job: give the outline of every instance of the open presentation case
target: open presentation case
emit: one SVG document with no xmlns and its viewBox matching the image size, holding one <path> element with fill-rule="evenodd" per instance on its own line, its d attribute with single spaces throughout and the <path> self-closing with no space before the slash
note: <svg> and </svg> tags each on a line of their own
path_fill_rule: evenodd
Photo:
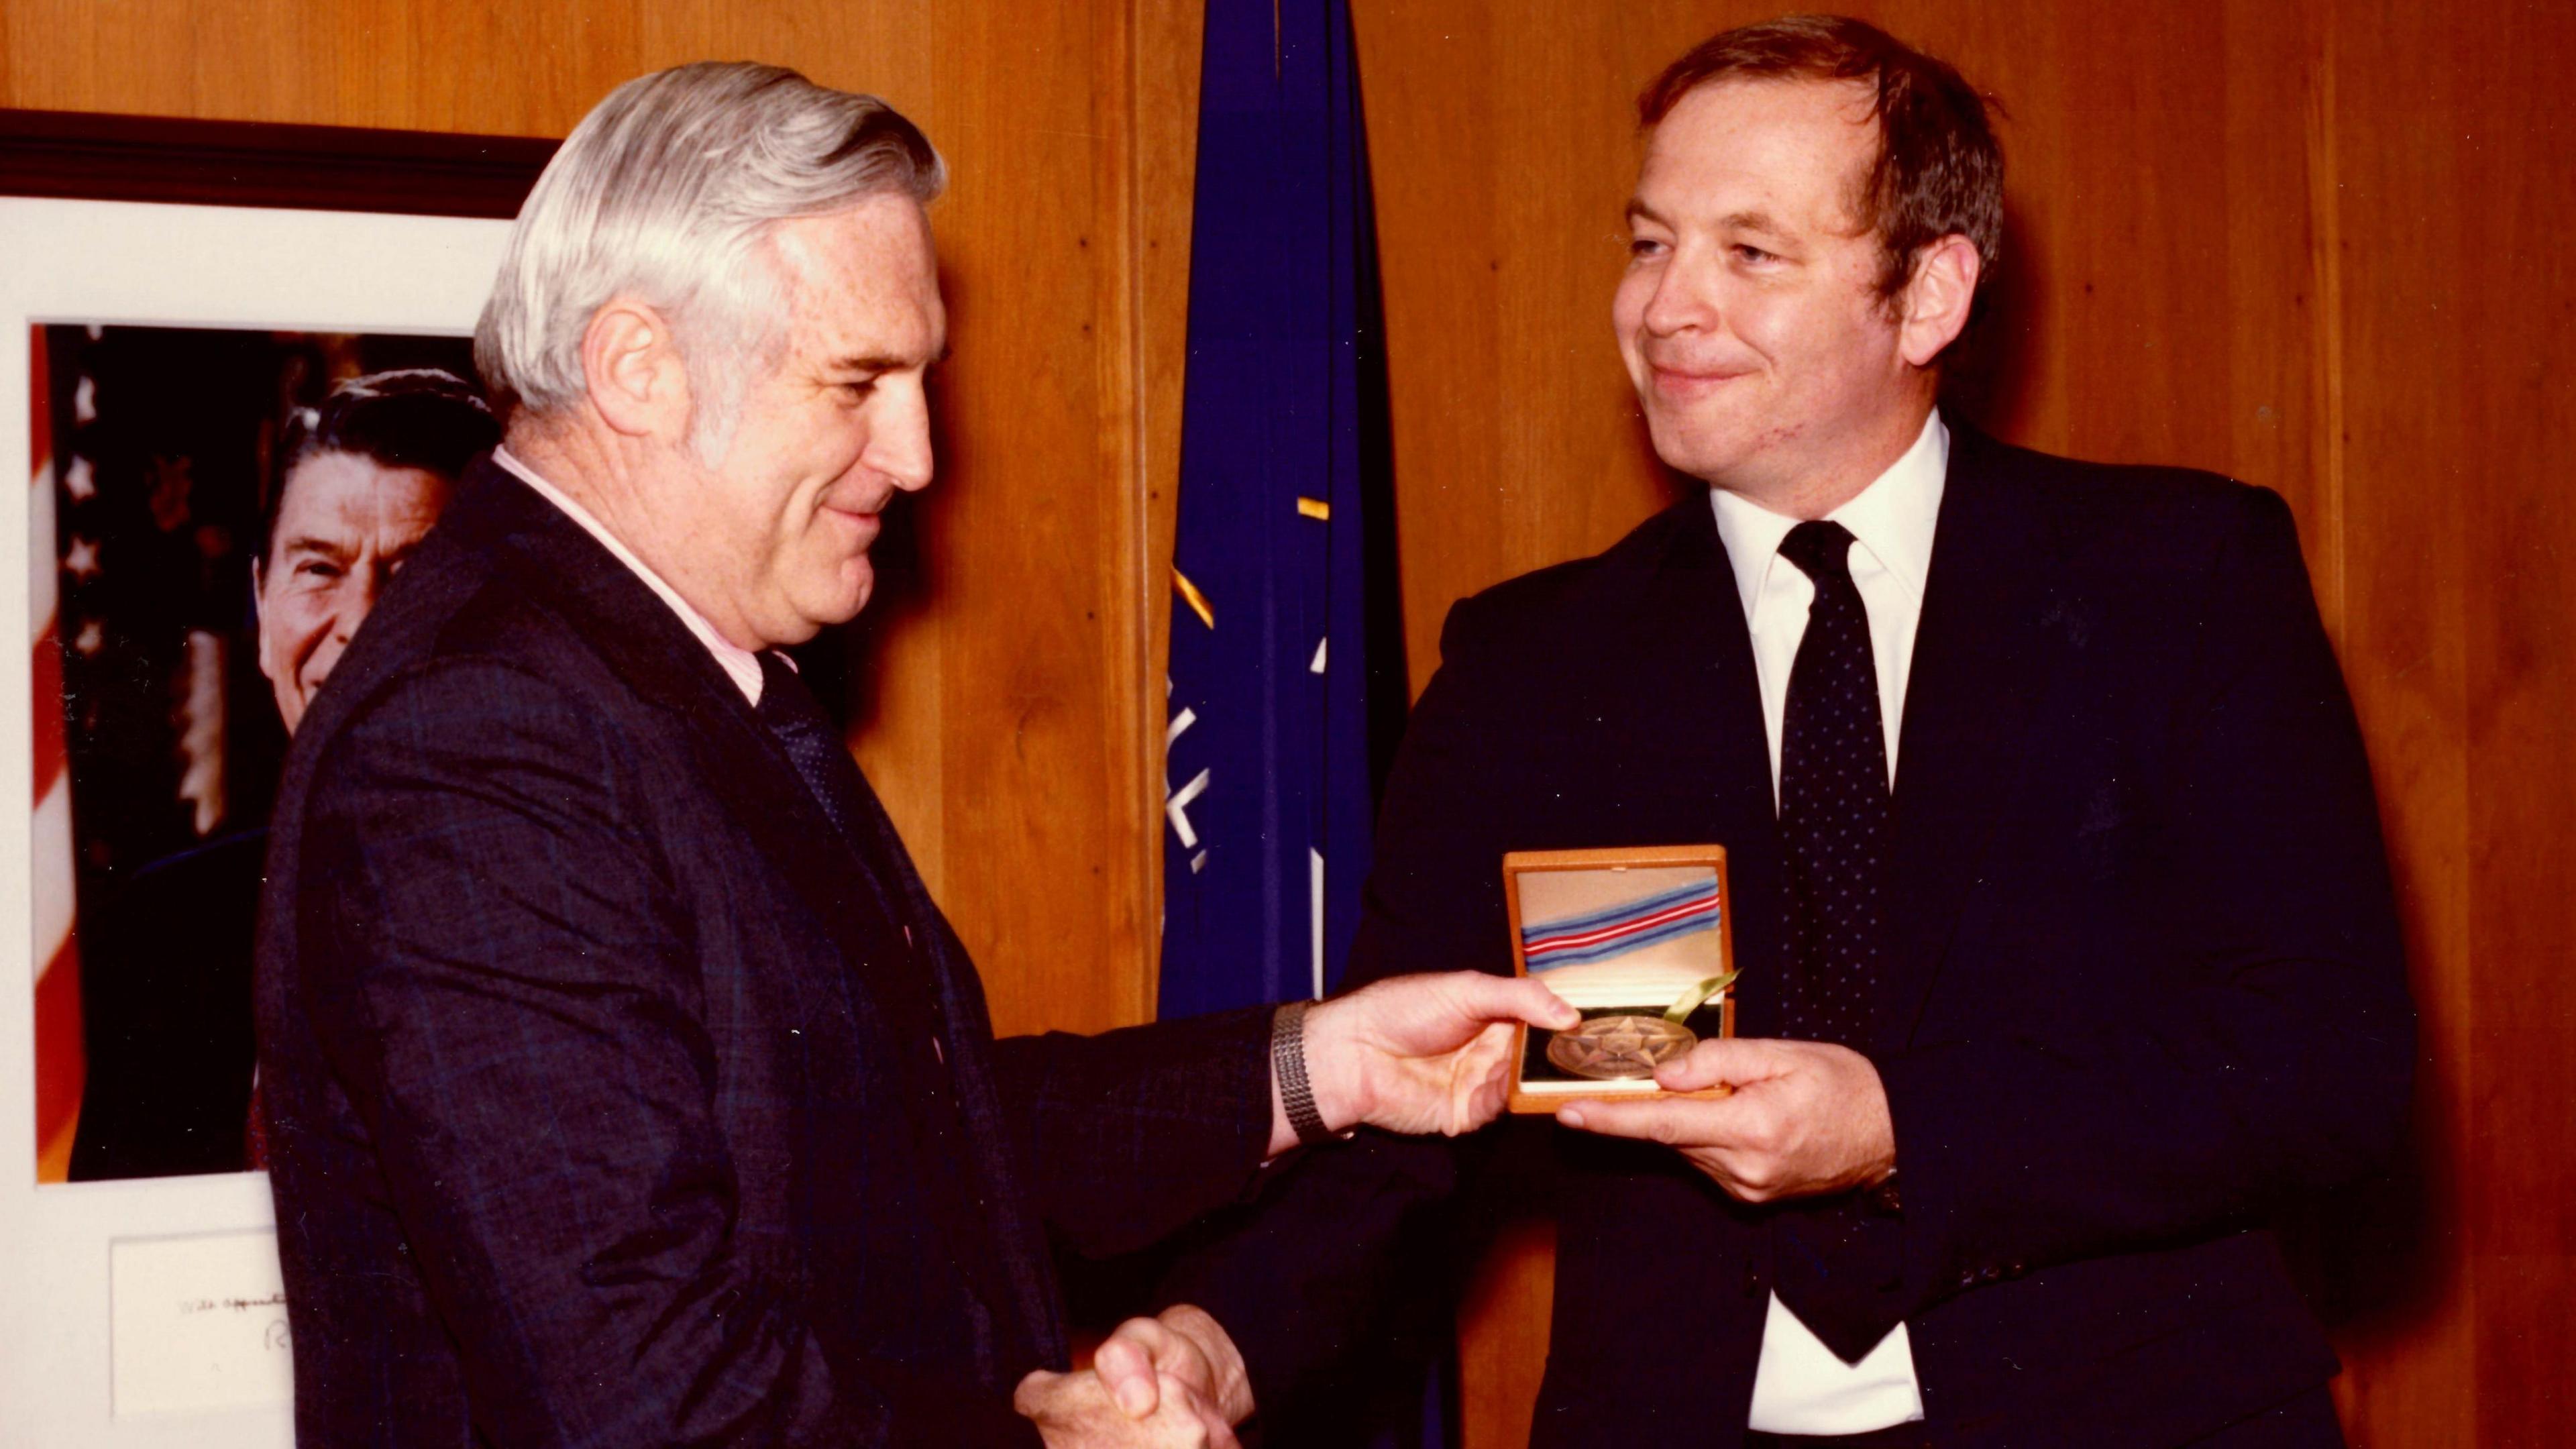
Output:
<svg viewBox="0 0 2576 1449">
<path fill-rule="evenodd" d="M 1733 1036 L 1734 1007 L 1732 917 L 1723 847 L 1699 845 L 1508 853 L 1502 862 L 1516 974 L 1539 977 L 1586 1018 L 1582 1026 L 1563 1032 L 1523 1026 L 1515 1043 L 1516 1073 L 1509 1104 L 1514 1113 L 1552 1113 L 1571 1099 L 1725 1095 L 1726 1087 L 1685 1094 L 1663 1092 L 1651 1074 L 1658 1063 L 1686 1052 L 1698 1038 Z"/>
</svg>

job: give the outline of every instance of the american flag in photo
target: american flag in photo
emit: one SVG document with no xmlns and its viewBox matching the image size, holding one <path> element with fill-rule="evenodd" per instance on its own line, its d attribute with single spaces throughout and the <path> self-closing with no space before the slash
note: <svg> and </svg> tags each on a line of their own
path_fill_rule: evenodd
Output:
<svg viewBox="0 0 2576 1449">
<path fill-rule="evenodd" d="M 1530 971 L 1582 964 L 1612 958 L 1670 939 L 1717 928 L 1722 920 L 1718 883 L 1713 877 L 1609 908 L 1524 926 L 1522 933 L 1524 961 Z"/>
<path fill-rule="evenodd" d="M 66 736 L 59 598 L 61 562 L 57 546 L 51 395 L 44 329 L 30 328 L 32 383 L 32 451 L 30 555 L 33 732 L 34 996 L 36 1134 L 39 1182 L 65 1181 L 79 1111 L 85 1073 L 78 950 L 74 930 L 74 849 Z M 70 486 L 87 487 L 83 473 Z"/>
</svg>

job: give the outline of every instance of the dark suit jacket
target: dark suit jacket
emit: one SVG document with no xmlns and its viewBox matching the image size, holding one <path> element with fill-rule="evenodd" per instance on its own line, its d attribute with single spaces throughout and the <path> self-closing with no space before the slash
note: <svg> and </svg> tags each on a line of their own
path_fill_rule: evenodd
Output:
<svg viewBox="0 0 2576 1449">
<path fill-rule="evenodd" d="M 389 591 L 298 733 L 276 811 L 256 1003 L 278 1220 L 296 1354 L 299 1441 L 314 1444 L 1036 1444 L 1006 1400 L 1020 1374 L 1066 1361 L 1048 1236 L 1087 1252 L 1127 1251 L 1244 1188 L 1269 1135 L 1264 1012 L 1093 1037 L 993 1041 L 973 968 L 887 833 L 885 903 L 734 685 L 645 585 L 560 512 L 487 462 Z"/>
<path fill-rule="evenodd" d="M 1849 1358 L 1906 1321 L 1931 1429 L 1944 1444 L 2176 1444 L 2328 1379 L 2335 1362 L 2260 1223 L 2269 1205 L 2358 1175 L 2394 1144 L 2408 1093 L 2414 1034 L 2369 777 L 2346 694 L 2314 608 L 2288 512 L 2274 494 L 2183 471 L 2088 466 L 2007 447 L 1956 429 L 1896 761 L 1895 959 L 1870 1049 L 1892 1105 L 1903 1214 L 1866 1221 L 1860 1250 L 1822 1267 L 1844 1286 L 1810 1326 Z M 1728 847 L 1745 1035 L 1771 1034 L 1784 939 L 1784 883 L 1765 739 L 1744 612 L 1706 498 L 1691 497 L 1600 556 L 1522 577 L 1457 606 L 1389 787 L 1351 978 L 1446 967 L 1511 968 L 1498 862 L 1505 850 L 1712 842 Z M 1551 1128 L 1560 1241 L 1551 1349 L 1535 1443 L 1731 1445 L 1745 1423 L 1769 1290 L 1784 1272 L 1817 1272 L 1792 1221 L 1850 1203 L 1756 1209 L 1733 1201 L 1666 1151 Z M 1213 1309 L 1245 1346 L 1261 1403 L 1291 1407 L 1373 1343 L 1366 1311 L 1409 1265 L 1462 1160 L 1435 1147 L 1378 1140 L 1365 1152 L 1312 1159 L 1171 1287 Z"/>
<path fill-rule="evenodd" d="M 245 1132 L 253 1077 L 253 1038 L 250 1004 L 254 933 L 267 831 L 255 829 L 222 836 L 147 866 L 82 924 L 80 963 L 87 1068 L 69 1175 L 75 1181 L 243 1171 L 249 1166 Z"/>
</svg>

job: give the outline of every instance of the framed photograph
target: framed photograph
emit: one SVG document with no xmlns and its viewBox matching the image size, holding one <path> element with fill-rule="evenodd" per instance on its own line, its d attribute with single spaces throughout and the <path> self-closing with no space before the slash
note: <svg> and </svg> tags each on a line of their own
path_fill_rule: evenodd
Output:
<svg viewBox="0 0 2576 1449">
<path fill-rule="evenodd" d="M 292 1442 L 288 1345 L 267 1185 L 252 1124 L 248 953 L 270 792 L 300 706 L 407 545 L 444 504 L 440 473 L 457 449 L 490 445 L 469 343 L 513 213 L 554 147 L 545 141 L 0 111 L 0 400 L 0 449 L 31 490 L 0 522 L 1 625 L 31 643 L 27 666 L 0 672 L 0 915 L 28 926 L 5 936 L 0 997 L 0 1387 L 12 1438 L 53 1445 L 283 1446 Z"/>
<path fill-rule="evenodd" d="M 1723 847 L 1710 845 L 1508 853 L 1502 863 L 1516 974 L 1538 976 L 1585 1018 L 1580 1026 L 1562 1032 L 1522 1026 L 1514 1048 L 1517 1070 L 1509 1105 L 1517 1113 L 1552 1113 L 1568 1101 L 1586 1097 L 1723 1096 L 1725 1088 L 1686 1094 L 1666 1093 L 1654 1083 L 1654 1069 L 1707 1037 L 1732 1037 L 1734 1026 L 1732 917 Z"/>
</svg>

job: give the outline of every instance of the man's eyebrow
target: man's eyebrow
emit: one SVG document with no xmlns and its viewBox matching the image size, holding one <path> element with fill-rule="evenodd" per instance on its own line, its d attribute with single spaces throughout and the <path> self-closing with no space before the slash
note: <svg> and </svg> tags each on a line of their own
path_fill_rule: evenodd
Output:
<svg viewBox="0 0 2576 1449">
<path fill-rule="evenodd" d="M 942 338 L 936 350 L 928 354 L 877 352 L 846 355 L 833 359 L 824 366 L 825 375 L 863 374 L 872 377 L 880 374 L 893 373 L 934 366 L 948 360 L 951 350 L 946 338 Z"/>
<path fill-rule="evenodd" d="M 282 563 L 296 559 L 320 559 L 333 565 L 345 565 L 355 552 L 344 539 L 319 539 L 311 534 L 290 534 L 278 540 L 278 547 L 270 556 Z"/>
<path fill-rule="evenodd" d="M 899 370 L 916 364 L 914 359 L 885 353 L 871 353 L 845 356 L 835 359 L 831 365 L 831 370 L 837 372 L 879 373 Z"/>
<path fill-rule="evenodd" d="M 1758 232 L 1773 237 L 1786 238 L 1793 234 L 1770 213 L 1757 209 L 1735 211 L 1719 218 L 1718 226 L 1726 230 Z M 1641 220 L 1671 229 L 1672 223 L 1652 206 L 1640 198 L 1632 198 L 1625 207 L 1625 219 L 1632 227 Z"/>
</svg>

